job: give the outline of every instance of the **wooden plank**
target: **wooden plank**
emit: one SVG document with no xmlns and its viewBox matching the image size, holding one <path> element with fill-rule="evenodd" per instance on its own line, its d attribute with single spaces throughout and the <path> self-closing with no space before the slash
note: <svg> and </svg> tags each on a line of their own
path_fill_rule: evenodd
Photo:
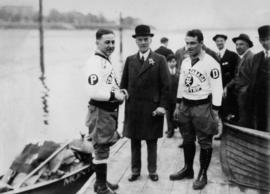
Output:
<svg viewBox="0 0 270 194">
<path fill-rule="evenodd" d="M 179 181 L 174 181 L 174 184 L 173 189 L 170 194 L 200 194 L 201 192 L 201 190 L 193 190 L 192 186 L 193 182 L 193 180 L 189 180 L 186 179 Z"/>
<path fill-rule="evenodd" d="M 229 188 L 228 184 L 213 183 L 209 182 L 208 183 L 204 189 L 202 190 L 200 194 L 229 194 Z"/>
<path fill-rule="evenodd" d="M 250 143 L 240 139 L 238 139 L 234 137 L 229 136 L 227 139 L 228 139 L 227 144 L 232 146 L 232 147 L 241 149 L 244 153 L 248 155 L 253 155 L 257 157 L 255 158 L 263 158 L 267 159 L 267 156 L 269 159 L 270 154 L 269 150 L 267 148 L 263 148 L 258 146 L 254 146 L 254 145 Z"/>
<path fill-rule="evenodd" d="M 224 125 L 234 129 L 235 130 L 241 131 L 242 132 L 246 134 L 249 134 L 253 136 L 259 137 L 261 138 L 270 140 L 270 136 L 269 133 L 265 132 L 252 129 L 248 128 L 242 127 L 235 125 L 227 123 L 224 123 Z"/>
<path fill-rule="evenodd" d="M 129 182 L 128 178 L 131 173 L 130 168 L 130 141 L 125 138 L 125 144 L 117 145 L 115 146 L 114 151 L 111 155 L 108 167 L 108 179 L 113 182 L 118 182 L 120 187 L 117 191 L 117 194 L 177 194 L 181 193 L 186 194 L 235 194 L 236 191 L 241 194 L 245 194 L 245 192 L 241 190 L 237 190 L 232 186 L 235 184 L 230 184 L 224 176 L 221 169 L 219 158 L 220 146 L 220 142 L 214 142 L 213 147 L 213 156 L 208 172 L 208 185 L 202 190 L 193 190 L 192 186 L 194 179 L 190 180 L 172 181 L 169 180 L 169 175 L 179 170 L 183 167 L 184 163 L 183 149 L 179 149 L 178 146 L 180 136 L 177 131 L 173 138 L 163 138 L 158 141 L 158 164 L 157 172 L 159 175 L 159 181 L 153 182 L 148 178 L 147 163 L 147 153 L 145 140 L 142 143 L 142 169 L 140 178 L 134 182 Z M 194 162 L 194 164 L 195 178 L 199 170 L 199 155 L 200 149 L 197 144 Z M 92 185 L 95 180 L 91 177 L 92 181 L 88 188 L 83 194 L 89 194 L 93 193 Z M 257 190 L 244 189 L 247 191 L 252 192 Z"/>
</svg>

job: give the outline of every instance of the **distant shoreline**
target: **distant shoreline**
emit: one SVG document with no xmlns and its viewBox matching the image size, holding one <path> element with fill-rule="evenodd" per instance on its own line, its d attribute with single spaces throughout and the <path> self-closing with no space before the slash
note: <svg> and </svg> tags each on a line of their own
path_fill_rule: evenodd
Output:
<svg viewBox="0 0 270 194">
<path fill-rule="evenodd" d="M 109 23 L 102 23 L 84 24 L 80 24 L 60 23 L 52 23 L 44 22 L 43 27 L 44 25 L 44 29 L 64 30 L 92 30 L 100 28 L 106 28 L 115 29 L 113 30 L 119 29 L 119 25 L 117 25 Z M 0 29 L 37 29 L 39 28 L 39 24 L 36 22 L 0 22 Z M 126 29 L 132 29 L 136 26 L 124 26 L 121 28 Z"/>
</svg>

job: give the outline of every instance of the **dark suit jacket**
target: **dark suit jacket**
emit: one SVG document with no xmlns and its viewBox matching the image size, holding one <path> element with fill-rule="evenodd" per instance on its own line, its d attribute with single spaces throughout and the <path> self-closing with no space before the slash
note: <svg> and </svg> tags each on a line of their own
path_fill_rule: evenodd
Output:
<svg viewBox="0 0 270 194">
<path fill-rule="evenodd" d="M 156 53 L 151 51 L 149 56 L 143 64 L 140 63 L 139 58 L 139 53 L 129 56 L 126 60 L 124 68 L 120 87 L 125 89 L 129 92 L 129 97 L 126 102 L 125 111 L 124 136 L 131 138 L 140 139 L 155 139 L 162 137 L 163 127 L 163 116 L 153 116 L 152 113 L 157 107 L 163 107 L 167 108 L 168 105 L 169 89 L 170 82 L 169 71 L 164 57 Z"/>
<path fill-rule="evenodd" d="M 176 74 L 179 78 L 181 66 L 183 60 L 189 56 L 189 54 L 188 54 L 186 49 L 184 48 L 186 47 L 183 47 L 179 49 L 175 52 L 176 62 L 177 60 L 176 70 Z"/>
<path fill-rule="evenodd" d="M 229 88 L 234 87 L 237 93 L 242 92 L 240 93 L 246 92 L 248 86 L 251 82 L 252 70 L 252 62 L 254 54 L 249 50 L 243 57 L 241 60 L 239 57 L 239 61 L 237 66 L 236 69 L 234 77 L 228 84 L 228 86 Z"/>
<path fill-rule="evenodd" d="M 222 75 L 223 86 L 225 86 L 233 79 L 237 65 L 239 59 L 238 55 L 234 52 L 231 51 L 227 49 L 226 50 L 223 56 L 220 60 Z"/>
<path fill-rule="evenodd" d="M 178 78 L 176 74 L 172 75 L 171 73 L 170 75 L 170 86 L 169 99 L 169 103 L 175 104 L 176 103 L 176 99 L 178 86 Z"/>
<path fill-rule="evenodd" d="M 163 55 L 167 60 L 168 55 L 170 54 L 174 54 L 172 50 L 169 49 L 164 46 L 160 46 L 156 51 L 155 49 L 155 52 L 161 55 Z"/>
<path fill-rule="evenodd" d="M 251 68 L 245 69 L 245 71 L 249 71 L 250 76 L 251 74 L 251 79 L 247 92 L 248 97 L 247 98 L 247 107 L 246 105 L 247 111 L 248 111 L 250 116 L 249 120 L 250 122 L 248 123 L 250 128 L 256 128 L 256 130 L 259 126 L 260 130 L 267 131 L 268 129 L 267 125 L 261 128 L 260 127 L 262 123 L 258 123 L 258 122 L 262 122 L 266 123 L 270 121 L 269 102 L 269 95 L 270 91 L 269 84 L 269 79 L 270 81 L 269 75 L 270 59 L 266 60 L 263 50 L 255 55 L 254 56 Z M 262 68 L 266 69 L 266 73 L 262 73 L 264 74 L 263 76 L 260 69 L 264 69 Z M 260 120 L 262 119 L 266 119 L 264 121 Z M 264 67 L 268 67 L 268 71 L 267 73 L 267 68 Z"/>
</svg>

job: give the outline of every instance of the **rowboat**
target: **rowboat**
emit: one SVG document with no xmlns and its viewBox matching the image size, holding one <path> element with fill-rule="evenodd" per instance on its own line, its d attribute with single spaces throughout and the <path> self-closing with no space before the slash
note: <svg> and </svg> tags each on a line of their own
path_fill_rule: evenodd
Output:
<svg viewBox="0 0 270 194">
<path fill-rule="evenodd" d="M 237 184 L 243 186 L 260 190 L 270 191 L 270 133 L 256 130 L 235 125 L 234 124 L 224 123 L 224 129 L 222 137 L 220 149 L 221 149 L 220 156 L 222 169 L 228 180 Z"/>
<path fill-rule="evenodd" d="M 20 188 L 6 192 L 0 194 L 74 194 L 82 187 L 92 174 L 93 172 L 90 165 L 86 165 L 82 167 L 81 168 L 67 174 L 60 178 L 43 182 L 37 183 L 36 184 Z"/>
<path fill-rule="evenodd" d="M 0 194 L 73 194 L 77 193 L 80 189 L 86 182 L 93 173 L 92 157 L 91 152 L 92 148 L 89 146 L 89 142 L 82 139 L 78 140 L 75 139 L 64 144 L 56 149 L 52 154 L 29 173 L 25 175 L 21 178 L 15 174 L 19 181 L 15 182 L 14 183 L 14 179 L 9 179 L 9 181 L 5 181 L 4 175 L 0 177 L 0 181 L 3 185 L 2 189 L 0 190 Z M 53 168 L 57 167 L 55 172 L 61 172 L 61 174 L 53 174 L 46 176 L 47 169 L 50 173 L 54 164 Z M 29 152 L 24 151 L 28 148 L 34 144 L 30 144 L 30 146 L 26 146 L 22 154 Z M 32 178 L 35 182 L 31 183 L 27 181 Z M 43 145 L 48 147 L 48 143 L 46 141 Z M 28 154 L 27 159 L 33 156 Z M 21 166 L 28 164 L 25 161 Z M 68 161 L 69 159 L 70 163 L 66 163 L 63 161 Z M 20 161 L 17 156 L 16 162 Z M 10 180 L 14 185 L 9 184 Z M 64 156 L 66 156 L 66 160 L 64 160 Z"/>
</svg>

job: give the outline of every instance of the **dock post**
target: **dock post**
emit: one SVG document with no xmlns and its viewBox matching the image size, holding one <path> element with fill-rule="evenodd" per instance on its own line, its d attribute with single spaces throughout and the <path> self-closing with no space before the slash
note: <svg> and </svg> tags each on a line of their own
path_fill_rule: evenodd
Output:
<svg viewBox="0 0 270 194">
<path fill-rule="evenodd" d="M 120 13 L 120 18 L 119 27 L 120 41 L 120 54 L 119 52 L 120 56 L 120 62 L 123 63 L 123 27 L 122 24 L 123 26 L 122 22 L 123 24 L 122 20 L 123 22 L 122 13 Z"/>
<path fill-rule="evenodd" d="M 43 22 L 43 3 L 42 1 L 44 0 L 39 0 L 39 34 L 40 50 L 40 63 L 41 73 L 41 77 L 44 77 L 45 72 L 44 63 L 44 39 Z"/>
</svg>

